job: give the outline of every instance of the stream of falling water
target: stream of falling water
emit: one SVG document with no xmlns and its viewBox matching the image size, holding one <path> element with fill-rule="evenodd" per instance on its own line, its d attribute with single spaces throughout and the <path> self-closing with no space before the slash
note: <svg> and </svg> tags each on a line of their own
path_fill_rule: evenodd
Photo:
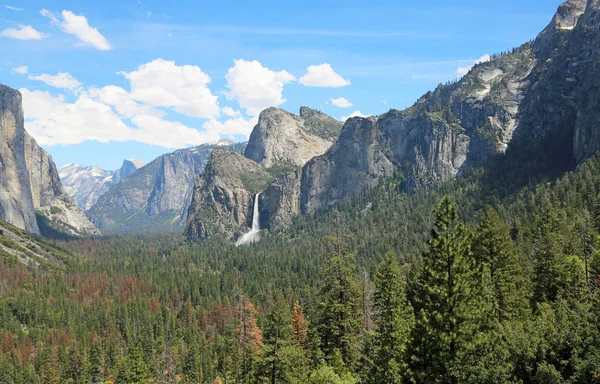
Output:
<svg viewBox="0 0 600 384">
<path fill-rule="evenodd" d="M 240 237 L 236 243 L 236 246 L 251 244 L 260 240 L 260 228 L 259 205 L 258 207 L 260 192 L 255 195 L 254 201 L 252 221 L 252 226 L 251 230 L 247 233 Z"/>
</svg>

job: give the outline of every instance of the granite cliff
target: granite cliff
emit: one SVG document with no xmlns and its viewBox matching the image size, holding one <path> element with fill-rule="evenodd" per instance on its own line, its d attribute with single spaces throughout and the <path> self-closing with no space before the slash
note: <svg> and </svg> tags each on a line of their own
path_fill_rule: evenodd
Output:
<svg viewBox="0 0 600 384">
<path fill-rule="evenodd" d="M 68 235 L 72 236 L 95 235 L 100 233 L 68 196 L 61 183 L 57 169 L 50 155 L 40 147 L 32 137 L 25 131 L 22 106 L 22 98 L 19 92 L 3 85 L 0 85 L 0 141 L 0 162 L 2 168 L 0 174 L 0 219 L 32 233 L 54 236 Z"/>
<path fill-rule="evenodd" d="M 302 107 L 298 116 L 277 108 L 268 108 L 260 114 L 258 123 L 253 130 L 243 156 L 224 150 L 214 151 L 204 173 L 198 176 L 195 184 L 192 203 L 189 210 L 186 233 L 191 240 L 203 239 L 212 235 L 221 234 L 230 239 L 236 238 L 251 226 L 251 213 L 256 193 L 264 190 L 281 177 L 285 178 L 298 172 L 311 158 L 322 154 L 332 145 L 342 126 L 341 122 L 316 110 L 306 107 Z M 281 221 L 287 223 L 289 207 L 282 207 L 280 211 L 284 217 Z M 259 209 L 263 210 L 261 197 Z M 294 199 L 289 199 L 292 205 Z"/>
<path fill-rule="evenodd" d="M 115 171 L 108 171 L 96 166 L 85 166 L 77 164 L 70 164 L 63 166 L 58 169 L 61 181 L 66 191 L 80 208 L 85 211 L 89 210 L 97 201 L 101 196 L 109 190 L 111 186 L 119 183 L 124 178 L 128 177 L 144 165 L 143 161 L 135 160 L 124 160 L 121 168 Z"/>
<path fill-rule="evenodd" d="M 298 150 L 310 129 L 299 131 L 300 119 L 306 119 L 268 109 L 261 116 L 273 116 L 255 126 L 245 155 L 269 168 L 277 164 L 302 165 L 301 169 L 288 168 L 264 189 L 260 196 L 261 227 L 274 231 L 285 229 L 297 214 L 313 214 L 336 203 L 350 198 L 366 188 L 378 185 L 381 179 L 393 175 L 403 177 L 405 191 L 411 193 L 459 176 L 469 167 L 488 166 L 499 157 L 507 164 L 532 164 L 532 170 L 559 174 L 576 166 L 600 149 L 600 134 L 596 126 L 600 118 L 600 111 L 596 106 L 600 104 L 600 68 L 597 64 L 597 54 L 600 50 L 600 3 L 596 0 L 569 0 L 561 5 L 550 23 L 535 40 L 476 65 L 460 80 L 443 85 L 421 97 L 413 106 L 403 111 L 393 110 L 377 117 L 351 118 L 345 123 L 334 144 L 322 154 Z M 290 137 L 298 137 L 297 141 L 286 139 Z"/>
<path fill-rule="evenodd" d="M 86 213 L 93 223 L 107 233 L 121 232 L 164 231 L 180 230 L 186 221 L 188 208 L 191 202 L 195 177 L 203 171 L 213 149 L 217 148 L 226 147 L 238 152 L 243 149 L 244 144 L 237 144 L 227 141 L 221 141 L 217 143 L 207 144 L 195 147 L 176 151 L 159 157 L 126 177 L 121 179 L 119 183 L 110 187 Z"/>
</svg>

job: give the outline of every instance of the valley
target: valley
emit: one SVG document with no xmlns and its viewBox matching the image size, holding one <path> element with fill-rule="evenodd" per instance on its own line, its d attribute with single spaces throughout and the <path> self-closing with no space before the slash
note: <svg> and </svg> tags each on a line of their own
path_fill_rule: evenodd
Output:
<svg viewBox="0 0 600 384">
<path fill-rule="evenodd" d="M 0 383 L 175 383 L 404 384 L 521 383 L 525 384 L 600 383 L 600 179 L 599 100 L 600 4 L 592 0 L 569 0 L 561 4 L 547 27 L 532 41 L 475 63 L 465 74 L 422 95 L 412 106 L 371 116 L 356 115 L 342 121 L 310 107 L 301 106 L 296 114 L 272 106 L 256 112 L 249 136 L 223 135 L 221 139 L 170 151 L 146 163 L 128 158 L 116 171 L 72 163 L 59 168 L 25 129 L 37 128 L 23 109 L 22 92 L 0 84 Z M 142 92 L 120 108 L 159 108 L 141 104 Z M 173 108 L 189 110 L 190 106 L 170 95 Z M 138 82 L 149 66 L 127 76 Z M 163 117 L 164 108 L 147 112 Z M 228 110 L 226 114 L 234 119 L 243 116 Z M 289 80 L 284 70 L 273 76 Z"/>
</svg>

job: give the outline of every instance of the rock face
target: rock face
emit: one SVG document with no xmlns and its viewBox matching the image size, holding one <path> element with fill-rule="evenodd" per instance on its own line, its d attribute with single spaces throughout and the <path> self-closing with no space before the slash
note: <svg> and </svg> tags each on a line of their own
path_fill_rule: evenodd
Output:
<svg viewBox="0 0 600 384">
<path fill-rule="evenodd" d="M 89 235 L 99 235 L 100 231 L 93 225 L 81 210 L 74 203 L 63 187 L 56 167 L 50 155 L 40 147 L 33 138 L 26 133 L 25 138 L 25 154 L 27 167 L 29 174 L 34 206 L 38 214 L 38 222 L 44 235 L 55 236 L 55 232 L 63 233 L 74 236 Z"/>
<path fill-rule="evenodd" d="M 80 208 L 85 211 L 89 210 L 97 201 L 101 196 L 109 190 L 112 185 L 117 184 L 123 179 L 134 173 L 145 164 L 141 160 L 123 160 L 122 167 L 115 171 L 107 171 L 95 166 L 86 166 L 75 164 L 69 164 L 59 168 L 59 175 L 64 187 L 66 191 L 73 199 Z"/>
<path fill-rule="evenodd" d="M 96 166 L 86 166 L 75 164 L 69 164 L 58 168 L 59 176 L 66 192 L 71 196 L 74 201 L 82 210 L 86 211 L 93 206 L 100 196 L 107 192 L 113 183 L 113 176 L 114 172 L 103 170 Z"/>
<path fill-rule="evenodd" d="M 275 166 L 284 166 L 288 165 L 294 167 L 302 166 L 313 157 L 323 154 L 331 145 L 343 125 L 338 121 L 320 112 L 306 107 L 302 107 L 298 116 L 277 108 L 269 108 L 261 112 L 258 123 L 252 132 L 244 154 L 248 158 L 260 163 L 267 168 Z"/>
<path fill-rule="evenodd" d="M 236 151 L 242 151 L 243 144 L 233 144 L 229 142 L 220 142 L 177 151 L 159 157 L 150 163 L 142 167 L 127 177 L 121 179 L 119 183 L 111 187 L 108 192 L 104 193 L 98 200 L 87 212 L 88 217 L 100 228 L 107 233 L 117 232 L 168 231 L 180 229 L 185 224 L 189 205 L 191 201 L 195 177 L 204 170 L 209 157 L 214 148 L 226 147 Z"/>
<path fill-rule="evenodd" d="M 225 149 L 214 149 L 205 171 L 196 180 L 192 201 L 188 213 L 186 232 L 187 237 L 193 240 L 205 239 L 210 236 L 221 234 L 230 239 L 240 234 L 240 229 L 251 226 L 253 201 L 255 194 L 264 189 L 273 178 L 260 164 L 238 153 Z"/>
<path fill-rule="evenodd" d="M 32 196 L 31 186 L 27 169 L 25 155 L 25 133 L 21 94 L 17 91 L 6 86 L 0 85 L 0 204 L 0 218 L 31 233 L 39 233 Z"/>
<path fill-rule="evenodd" d="M 136 172 L 137 170 L 145 165 L 144 161 L 129 159 L 125 159 L 120 169 L 116 170 L 113 175 L 112 184 L 118 184 L 122 179 L 126 178 Z"/>
<path fill-rule="evenodd" d="M 268 109 L 253 132 L 246 155 L 268 167 L 277 162 L 301 165 L 311 154 L 315 155 L 298 171 L 291 171 L 273 181 L 260 195 L 261 226 L 276 231 L 288 227 L 294 216 L 300 214 L 311 214 L 354 196 L 365 188 L 377 185 L 382 177 L 402 175 L 407 192 L 430 187 L 460 175 L 466 168 L 488 164 L 489 159 L 501 154 L 507 164 L 533 164 L 541 170 L 559 173 L 572 168 L 600 150 L 600 132 L 597 128 L 600 117 L 600 68 L 596 55 L 600 50 L 600 0 L 569 0 L 561 5 L 552 21 L 536 40 L 474 67 L 460 81 L 441 86 L 423 96 L 411 107 L 403 111 L 392 110 L 378 117 L 348 119 L 335 143 L 321 155 L 309 152 L 299 143 L 289 144 L 288 137 L 316 134 L 307 127 L 306 120 L 316 115 L 307 109 L 299 117 Z"/>
<path fill-rule="evenodd" d="M 458 82 L 440 87 L 420 98 L 414 106 L 402 112 L 393 110 L 377 118 L 354 118 L 346 122 L 336 143 L 325 153 L 310 160 L 296 176 L 280 180 L 261 195 L 266 212 L 260 215 L 265 227 L 276 231 L 286 226 L 292 216 L 299 213 L 310 214 L 353 196 L 364 188 L 376 185 L 380 178 L 399 173 L 404 175 L 408 192 L 434 185 L 457 176 L 467 167 L 483 164 L 492 156 L 505 153 L 513 158 L 524 156 L 537 159 L 548 166 L 563 170 L 580 163 L 600 149 L 600 132 L 594 127 L 600 119 L 600 111 L 593 107 L 600 104 L 600 71 L 593 56 L 600 48 L 600 6 L 596 1 L 574 0 L 562 4 L 553 20 L 535 41 L 475 67 Z"/>
<path fill-rule="evenodd" d="M 55 165 L 50 155 L 41 148 L 25 130 L 23 116 L 21 96 L 19 92 L 0 84 L 0 134 L 2 138 L 0 146 L 0 162 L 3 168 L 0 174 L 0 218 L 29 232 L 47 235 L 65 234 L 74 236 L 99 234 L 100 233 L 72 201 L 63 188 Z"/>
<path fill-rule="evenodd" d="M 312 158 L 322 154 L 330 147 L 340 131 L 342 123 L 316 110 L 306 107 L 302 107 L 298 116 L 277 108 L 268 108 L 260 114 L 258 123 L 254 128 L 243 156 L 224 150 L 214 151 L 205 172 L 197 178 L 189 211 L 186 232 L 189 239 L 195 241 L 219 234 L 229 239 L 234 239 L 251 226 L 252 210 L 256 193 L 266 191 L 260 195 L 259 204 L 261 228 L 284 228 L 290 225 L 293 218 L 299 211 L 300 172 L 302 167 Z"/>
</svg>

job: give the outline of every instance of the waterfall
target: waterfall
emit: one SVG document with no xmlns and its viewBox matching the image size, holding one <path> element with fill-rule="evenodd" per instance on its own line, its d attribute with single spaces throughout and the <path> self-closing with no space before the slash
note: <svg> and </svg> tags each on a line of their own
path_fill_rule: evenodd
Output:
<svg viewBox="0 0 600 384">
<path fill-rule="evenodd" d="M 258 205 L 260 193 L 256 193 L 254 201 L 253 214 L 253 218 L 251 232 L 256 232 L 260 231 L 259 209 L 259 205 Z"/>
<path fill-rule="evenodd" d="M 251 230 L 247 233 L 240 237 L 236 243 L 236 246 L 251 244 L 260 240 L 260 229 L 259 204 L 259 200 L 260 192 L 255 195 L 254 201 L 252 221 L 252 226 Z"/>
</svg>

